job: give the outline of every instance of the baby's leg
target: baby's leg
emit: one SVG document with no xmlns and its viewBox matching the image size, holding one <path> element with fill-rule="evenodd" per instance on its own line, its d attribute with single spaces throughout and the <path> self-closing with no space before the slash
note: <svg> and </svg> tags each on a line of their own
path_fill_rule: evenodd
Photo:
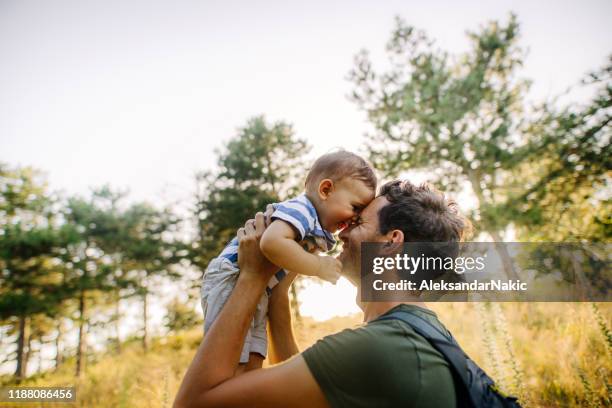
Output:
<svg viewBox="0 0 612 408">
<path fill-rule="evenodd" d="M 250 339 L 249 352 L 251 356 L 255 353 L 260 355 L 264 360 L 267 355 L 267 348 L 268 344 L 267 339 L 267 324 L 268 302 L 268 295 L 264 292 L 257 306 L 252 326 L 250 330 Z"/>
<path fill-rule="evenodd" d="M 212 260 L 208 266 L 203 279 L 201 294 L 201 300 L 204 317 L 204 328 L 205 332 L 211 327 L 234 289 L 239 273 L 239 269 L 226 259 L 220 257 Z"/>
<path fill-rule="evenodd" d="M 223 307 L 229 298 L 235 286 L 240 270 L 225 258 L 214 258 L 208 266 L 205 274 L 201 292 L 205 334 L 210 328 L 220 313 Z M 236 374 L 256 368 L 260 368 L 267 352 L 267 342 L 265 333 L 267 309 L 267 296 L 265 292 L 260 299 L 255 315 L 244 341 Z"/>
<path fill-rule="evenodd" d="M 241 354 L 239 366 L 234 375 L 239 375 L 245 372 L 256 369 L 261 368 L 266 357 L 267 353 L 267 333 L 266 329 L 267 323 L 268 301 L 268 296 L 264 293 L 260 299 L 256 309 L 255 315 L 252 322 Z"/>
</svg>

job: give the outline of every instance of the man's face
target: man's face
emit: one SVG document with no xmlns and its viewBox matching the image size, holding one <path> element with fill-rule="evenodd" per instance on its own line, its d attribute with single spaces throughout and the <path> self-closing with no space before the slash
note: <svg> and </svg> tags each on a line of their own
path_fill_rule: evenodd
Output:
<svg viewBox="0 0 612 408">
<path fill-rule="evenodd" d="M 374 199 L 362 212 L 357 221 L 342 231 L 339 236 L 343 243 L 343 250 L 337 259 L 341 261 L 343 265 L 343 273 L 353 284 L 358 284 L 360 275 L 361 242 L 385 242 L 385 237 L 380 235 L 378 214 L 381 208 L 387 205 L 388 201 L 383 195 Z"/>
</svg>

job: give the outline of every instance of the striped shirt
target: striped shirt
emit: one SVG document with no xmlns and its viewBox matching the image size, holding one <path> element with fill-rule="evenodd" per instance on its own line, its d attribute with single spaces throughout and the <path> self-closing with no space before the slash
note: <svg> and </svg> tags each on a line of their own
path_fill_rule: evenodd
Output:
<svg viewBox="0 0 612 408">
<path fill-rule="evenodd" d="M 279 219 L 284 221 L 291 225 L 296 231 L 298 235 L 298 240 L 304 249 L 309 252 L 320 250 L 324 252 L 331 250 L 336 242 L 331 233 L 323 229 L 320 223 L 316 210 L 311 201 L 307 198 L 305 194 L 280 203 L 273 204 L 275 210 L 272 215 L 272 219 Z M 219 256 L 227 259 L 233 263 L 236 268 L 238 267 L 238 240 L 235 236 L 224 249 Z M 272 288 L 288 274 L 284 270 L 280 270 L 270 280 L 265 291 L 270 294 Z"/>
</svg>

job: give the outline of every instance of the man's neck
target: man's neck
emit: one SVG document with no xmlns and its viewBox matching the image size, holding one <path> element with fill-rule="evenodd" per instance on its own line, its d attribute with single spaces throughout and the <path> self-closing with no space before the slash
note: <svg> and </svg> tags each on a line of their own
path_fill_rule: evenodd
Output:
<svg viewBox="0 0 612 408">
<path fill-rule="evenodd" d="M 427 308 L 426 304 L 420 301 L 408 302 L 364 302 L 360 305 L 364 313 L 364 322 L 369 322 L 375 319 L 384 314 L 393 308 L 401 304 L 408 304 L 417 306 L 423 308 Z"/>
</svg>

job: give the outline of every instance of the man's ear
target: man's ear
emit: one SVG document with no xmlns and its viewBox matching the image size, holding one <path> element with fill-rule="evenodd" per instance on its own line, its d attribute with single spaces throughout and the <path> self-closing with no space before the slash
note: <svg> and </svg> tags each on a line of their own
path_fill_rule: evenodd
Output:
<svg viewBox="0 0 612 408">
<path fill-rule="evenodd" d="M 387 235 L 393 243 L 400 243 L 400 244 L 404 242 L 404 235 L 402 231 L 397 229 L 389 232 Z"/>
<path fill-rule="evenodd" d="M 318 190 L 318 194 L 320 199 L 325 201 L 334 190 L 334 184 L 332 180 L 330 179 L 324 179 L 319 183 Z"/>
<path fill-rule="evenodd" d="M 384 251 L 386 256 L 401 252 L 404 241 L 404 233 L 400 230 L 393 230 L 384 235 Z"/>
</svg>

